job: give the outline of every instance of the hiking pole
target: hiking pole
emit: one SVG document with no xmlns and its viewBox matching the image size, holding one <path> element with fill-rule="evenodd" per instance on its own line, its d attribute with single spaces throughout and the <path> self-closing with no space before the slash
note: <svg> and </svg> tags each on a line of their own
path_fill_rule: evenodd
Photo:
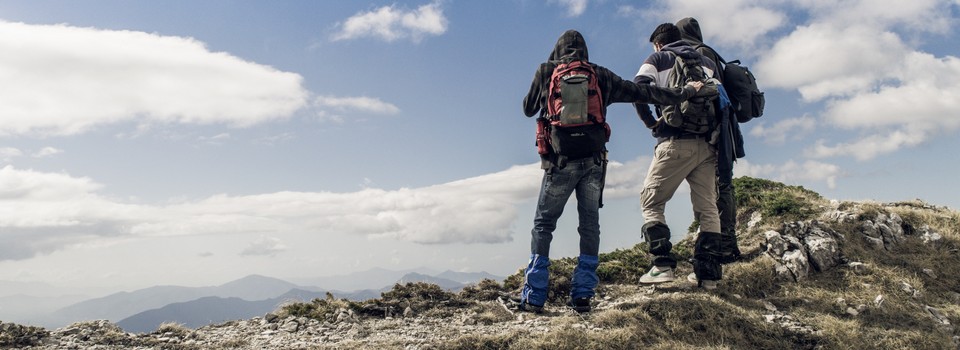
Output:
<svg viewBox="0 0 960 350">
<path fill-rule="evenodd" d="M 599 199 L 599 208 L 603 208 L 604 204 L 603 203 L 603 193 L 605 186 L 605 180 L 607 169 L 608 160 L 607 157 L 607 150 L 604 148 L 601 152 L 600 156 L 601 168 L 601 179 Z"/>
</svg>

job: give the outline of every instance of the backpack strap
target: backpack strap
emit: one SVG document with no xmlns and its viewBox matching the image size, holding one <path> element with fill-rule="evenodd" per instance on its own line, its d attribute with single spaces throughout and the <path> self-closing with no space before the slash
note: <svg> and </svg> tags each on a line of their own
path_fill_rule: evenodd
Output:
<svg viewBox="0 0 960 350">
<path fill-rule="evenodd" d="M 717 62 L 718 64 L 721 63 L 725 65 L 728 63 L 735 63 L 733 62 L 739 63 L 739 60 L 735 61 L 727 62 L 715 49 L 705 44 L 701 43 L 694 46 L 695 51 L 696 50 L 702 47 L 709 49 L 718 59 L 721 62 Z M 718 70 L 722 68 L 718 66 Z"/>
</svg>

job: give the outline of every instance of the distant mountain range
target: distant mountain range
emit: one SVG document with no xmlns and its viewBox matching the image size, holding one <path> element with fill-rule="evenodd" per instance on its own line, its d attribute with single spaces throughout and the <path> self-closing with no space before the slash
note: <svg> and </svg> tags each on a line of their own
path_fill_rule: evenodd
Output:
<svg viewBox="0 0 960 350">
<path fill-rule="evenodd" d="M 256 275 L 251 275 L 219 286 L 209 287 L 157 286 L 138 290 L 131 292 L 121 292 L 102 297 L 79 302 L 56 311 L 46 319 L 47 327 L 61 327 L 77 321 L 102 319 L 116 321 L 143 311 L 162 307 L 168 304 L 193 300 L 206 297 L 237 298 L 247 300 L 262 300 L 277 296 L 299 286 L 279 279 Z"/>
<path fill-rule="evenodd" d="M 293 289 L 280 296 L 268 299 L 255 301 L 249 301 L 234 297 L 225 298 L 212 296 L 186 302 L 170 304 L 160 308 L 141 312 L 117 322 L 118 326 L 129 332 L 144 333 L 152 332 L 165 322 L 174 322 L 190 328 L 195 328 L 214 323 L 220 323 L 231 320 L 249 319 L 257 316 L 261 316 L 276 309 L 283 303 L 293 300 L 306 301 L 325 297 L 326 292 L 319 292 Z"/>
<path fill-rule="evenodd" d="M 40 325 L 49 329 L 62 327 L 75 322 L 90 320 L 112 320 L 129 332 L 151 332 L 164 322 L 172 322 L 194 327 L 231 320 L 253 318 L 274 310 L 281 304 L 288 301 L 306 301 L 324 297 L 328 291 L 336 297 L 359 301 L 379 297 L 382 292 L 391 289 L 397 283 L 422 282 L 432 283 L 450 291 L 458 291 L 467 285 L 488 278 L 498 280 L 503 278 L 486 273 L 463 273 L 448 271 L 431 275 L 413 271 L 393 271 L 382 269 L 376 269 L 349 275 L 313 279 L 307 281 L 324 282 L 338 286 L 369 286 L 377 283 L 375 288 L 356 289 L 346 292 L 320 284 L 299 285 L 280 279 L 258 275 L 251 275 L 219 286 L 205 287 L 158 286 L 128 292 L 122 292 L 79 302 L 30 320 L 4 320 Z M 348 283 L 352 276 L 354 282 Z"/>
</svg>

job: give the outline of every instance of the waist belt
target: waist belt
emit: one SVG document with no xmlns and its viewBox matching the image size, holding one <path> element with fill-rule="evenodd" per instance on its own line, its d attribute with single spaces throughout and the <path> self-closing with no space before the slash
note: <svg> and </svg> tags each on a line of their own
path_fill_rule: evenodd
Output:
<svg viewBox="0 0 960 350">
<path fill-rule="evenodd" d="M 681 135 L 665 137 L 657 137 L 658 144 L 670 140 L 674 140 L 697 139 L 702 139 L 707 140 L 707 134 L 683 134 Z"/>
</svg>

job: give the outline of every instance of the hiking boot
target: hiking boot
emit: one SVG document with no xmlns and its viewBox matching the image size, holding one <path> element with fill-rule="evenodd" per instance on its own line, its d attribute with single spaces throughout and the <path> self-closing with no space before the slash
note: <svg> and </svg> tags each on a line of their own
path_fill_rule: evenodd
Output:
<svg viewBox="0 0 960 350">
<path fill-rule="evenodd" d="M 699 287 L 708 290 L 713 290 L 718 288 L 719 281 L 713 280 L 698 280 L 695 273 L 690 273 L 687 277 L 688 282 L 694 283 Z"/>
<path fill-rule="evenodd" d="M 518 306 L 518 310 L 520 311 L 529 312 L 537 314 L 539 314 L 543 313 L 543 308 L 544 308 L 541 304 L 540 306 L 536 305 L 530 304 L 524 301 L 522 301 Z"/>
<path fill-rule="evenodd" d="M 569 301 L 567 305 L 571 307 L 575 311 L 579 313 L 585 313 L 591 311 L 591 298 L 586 297 L 584 298 L 576 298 Z"/>
<path fill-rule="evenodd" d="M 653 266 L 647 273 L 640 277 L 639 282 L 645 284 L 651 284 L 669 282 L 675 279 L 673 268 L 667 267 Z"/>
<path fill-rule="evenodd" d="M 519 311 L 536 313 L 537 314 L 543 313 L 544 305 L 539 305 L 530 304 L 525 300 L 522 297 L 519 293 L 508 295 L 506 299 L 509 303 L 509 305 L 504 305 L 510 308 L 515 308 Z"/>
</svg>

